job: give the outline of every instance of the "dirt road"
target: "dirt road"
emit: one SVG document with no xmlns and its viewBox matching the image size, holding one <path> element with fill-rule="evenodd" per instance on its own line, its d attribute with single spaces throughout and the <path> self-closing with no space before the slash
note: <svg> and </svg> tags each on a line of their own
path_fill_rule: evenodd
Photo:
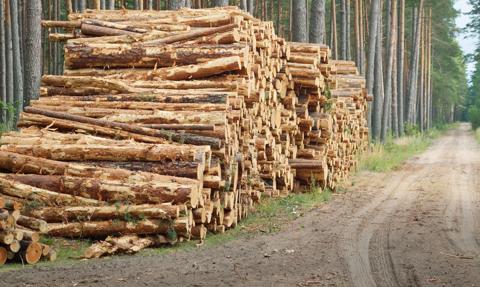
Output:
<svg viewBox="0 0 480 287">
<path fill-rule="evenodd" d="M 81 262 L 69 266 L 41 267 L 0 273 L 0 286 L 480 286 L 480 147 L 472 136 L 467 125 L 462 125 L 441 138 L 425 153 L 411 160 L 397 171 L 386 174 L 362 173 L 355 177 L 351 192 L 335 195 L 332 201 L 296 220 L 275 234 L 258 235 L 253 238 L 243 238 L 213 247 L 205 247 L 190 251 L 182 251 L 172 254 L 149 256 L 117 257 L 95 261 Z"/>
</svg>

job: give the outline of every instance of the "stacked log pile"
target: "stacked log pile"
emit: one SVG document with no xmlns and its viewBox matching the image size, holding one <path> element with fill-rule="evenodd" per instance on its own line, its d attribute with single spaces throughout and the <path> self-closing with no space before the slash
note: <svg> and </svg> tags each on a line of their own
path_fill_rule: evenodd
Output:
<svg viewBox="0 0 480 287">
<path fill-rule="evenodd" d="M 61 76 L 43 76 L 41 97 L 23 111 L 18 125 L 21 131 L 4 134 L 0 140 L 1 193 L 13 197 L 19 202 L 37 206 L 21 212 L 26 216 L 46 221 L 48 234 L 54 236 L 108 238 L 89 249 L 87 258 L 122 252 L 135 252 L 144 247 L 161 245 L 192 238 L 203 240 L 208 232 L 221 232 L 233 227 L 250 213 L 262 196 L 281 196 L 317 183 L 332 188 L 355 167 L 355 155 L 364 148 L 368 137 L 365 118 L 366 98 L 363 80 L 352 63 L 330 61 L 328 47 L 287 42 L 276 36 L 271 22 L 262 22 L 233 7 L 211 9 L 168 11 L 92 11 L 69 15 L 69 21 L 48 21 L 43 24 L 52 29 L 65 29 L 67 33 L 50 33 L 50 40 L 65 41 L 65 74 Z"/>
<path fill-rule="evenodd" d="M 297 155 L 298 159 L 293 162 L 300 163 L 296 171 L 296 178 L 301 182 L 307 182 L 312 180 L 324 187 L 335 189 L 337 183 L 348 177 L 350 171 L 354 170 L 357 163 L 356 156 L 358 152 L 364 150 L 368 142 L 367 107 L 367 96 L 365 86 L 365 79 L 359 75 L 354 62 L 329 60 L 330 52 L 327 46 L 298 43 L 289 43 L 290 49 L 290 56 L 284 69 L 292 78 L 293 83 L 292 88 L 297 98 L 296 110 L 300 118 L 299 128 L 303 132 L 297 135 L 301 142 L 301 147 Z M 314 168 L 299 159 L 307 159 L 317 161 Z"/>
<path fill-rule="evenodd" d="M 24 264 L 35 264 L 42 258 L 52 261 L 56 259 L 56 252 L 50 246 L 40 243 L 40 232 L 45 232 L 47 225 L 45 221 L 22 215 L 20 211 L 24 206 L 14 199 L 3 195 L 0 198 L 0 265 L 4 265 L 7 261 L 18 262 Z"/>
</svg>

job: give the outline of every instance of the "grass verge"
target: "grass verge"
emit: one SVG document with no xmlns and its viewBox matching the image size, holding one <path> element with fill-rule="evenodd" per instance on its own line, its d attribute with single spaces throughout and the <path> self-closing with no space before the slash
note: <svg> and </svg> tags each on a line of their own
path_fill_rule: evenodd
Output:
<svg viewBox="0 0 480 287">
<path fill-rule="evenodd" d="M 480 128 L 477 128 L 474 132 L 475 137 L 478 143 L 479 142 L 480 144 Z"/>
<path fill-rule="evenodd" d="M 454 128 L 455 125 L 449 125 L 434 129 L 422 134 L 416 133 L 412 135 L 396 139 L 389 138 L 385 144 L 371 144 L 370 148 L 360 157 L 360 161 L 359 170 L 362 170 L 378 172 L 386 172 L 396 168 L 402 164 L 408 159 L 415 155 L 423 152 L 430 146 L 435 138 L 437 138 L 449 129 Z"/>
<path fill-rule="evenodd" d="M 263 233 L 272 233 L 280 231 L 283 225 L 297 218 L 302 216 L 308 211 L 318 206 L 327 201 L 331 198 L 331 192 L 328 190 L 321 191 L 315 187 L 312 192 L 306 193 L 292 194 L 288 196 L 280 198 L 273 198 L 263 199 L 261 203 L 256 206 L 256 210 L 245 219 L 240 222 L 237 227 L 221 234 L 208 234 L 203 246 L 213 246 L 231 241 L 240 238 L 251 237 Z M 142 255 L 147 255 L 162 254 L 184 250 L 192 249 L 197 246 L 197 242 L 189 242 L 177 245 L 171 248 L 162 248 L 146 249 L 139 253 Z"/>
</svg>

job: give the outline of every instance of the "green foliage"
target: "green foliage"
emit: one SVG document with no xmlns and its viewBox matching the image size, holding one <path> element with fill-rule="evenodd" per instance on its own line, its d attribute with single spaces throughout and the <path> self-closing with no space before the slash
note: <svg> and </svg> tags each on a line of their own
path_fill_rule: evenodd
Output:
<svg viewBox="0 0 480 287">
<path fill-rule="evenodd" d="M 408 136 L 418 136 L 420 133 L 418 126 L 419 125 L 408 123 L 406 123 L 405 126 L 405 135 Z"/>
<path fill-rule="evenodd" d="M 470 82 L 468 97 L 465 102 L 467 109 L 467 120 L 471 122 L 474 129 L 480 128 L 480 47 L 477 47 L 476 51 L 473 55 L 469 55 L 469 58 L 475 62 L 475 68 L 471 77 Z M 471 21 L 467 26 L 467 31 L 471 33 L 471 35 L 478 39 L 480 35 L 480 1 L 476 0 L 469 0 L 472 10 L 469 12 Z"/>
<path fill-rule="evenodd" d="M 410 136 L 396 139 L 388 139 L 385 144 L 372 144 L 369 150 L 362 155 L 360 161 L 360 170 L 365 170 L 377 172 L 384 172 L 392 170 L 399 166 L 411 157 L 424 151 L 429 147 L 433 140 L 443 133 L 445 131 L 453 127 L 451 125 L 442 125 L 441 127 L 430 130 L 428 132 L 421 134 L 415 126 L 410 126 Z"/>
<path fill-rule="evenodd" d="M 476 129 L 475 132 L 475 136 L 476 140 L 480 143 L 480 129 Z"/>
</svg>

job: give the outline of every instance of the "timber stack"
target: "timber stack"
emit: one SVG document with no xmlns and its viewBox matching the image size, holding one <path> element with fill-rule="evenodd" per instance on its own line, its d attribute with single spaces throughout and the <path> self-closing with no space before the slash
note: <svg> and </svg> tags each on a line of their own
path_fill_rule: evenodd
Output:
<svg viewBox="0 0 480 287">
<path fill-rule="evenodd" d="M 315 184 L 331 189 L 355 167 L 357 153 L 366 146 L 368 135 L 366 124 L 366 95 L 363 80 L 352 63 L 329 60 L 330 50 L 325 46 L 287 42 L 276 36 L 271 22 L 263 22 L 234 7 L 209 9 L 167 11 L 89 10 L 81 14 L 69 14 L 69 21 L 46 21 L 42 24 L 51 30 L 50 41 L 65 41 L 65 74 L 43 76 L 40 96 L 21 115 L 18 125 L 21 130 L 4 134 L 0 140 L 1 192 L 24 204 L 35 203 L 36 209 L 22 209 L 22 215 L 46 221 L 48 235 L 67 237 L 88 237 L 106 239 L 88 249 L 87 258 L 122 252 L 135 252 L 145 247 L 163 245 L 193 238 L 203 240 L 208 232 L 221 232 L 234 227 L 251 212 L 262 196 L 284 196 L 293 191 L 301 191 Z"/>
<path fill-rule="evenodd" d="M 46 231 L 47 226 L 47 222 L 34 218 L 22 215 L 21 212 L 22 208 L 26 208 L 13 197 L 0 195 L 0 266 L 5 264 L 7 261 L 25 264 L 34 264 L 43 258 L 52 261 L 56 260 L 56 252 L 48 245 L 40 243 L 40 233 Z"/>
</svg>

